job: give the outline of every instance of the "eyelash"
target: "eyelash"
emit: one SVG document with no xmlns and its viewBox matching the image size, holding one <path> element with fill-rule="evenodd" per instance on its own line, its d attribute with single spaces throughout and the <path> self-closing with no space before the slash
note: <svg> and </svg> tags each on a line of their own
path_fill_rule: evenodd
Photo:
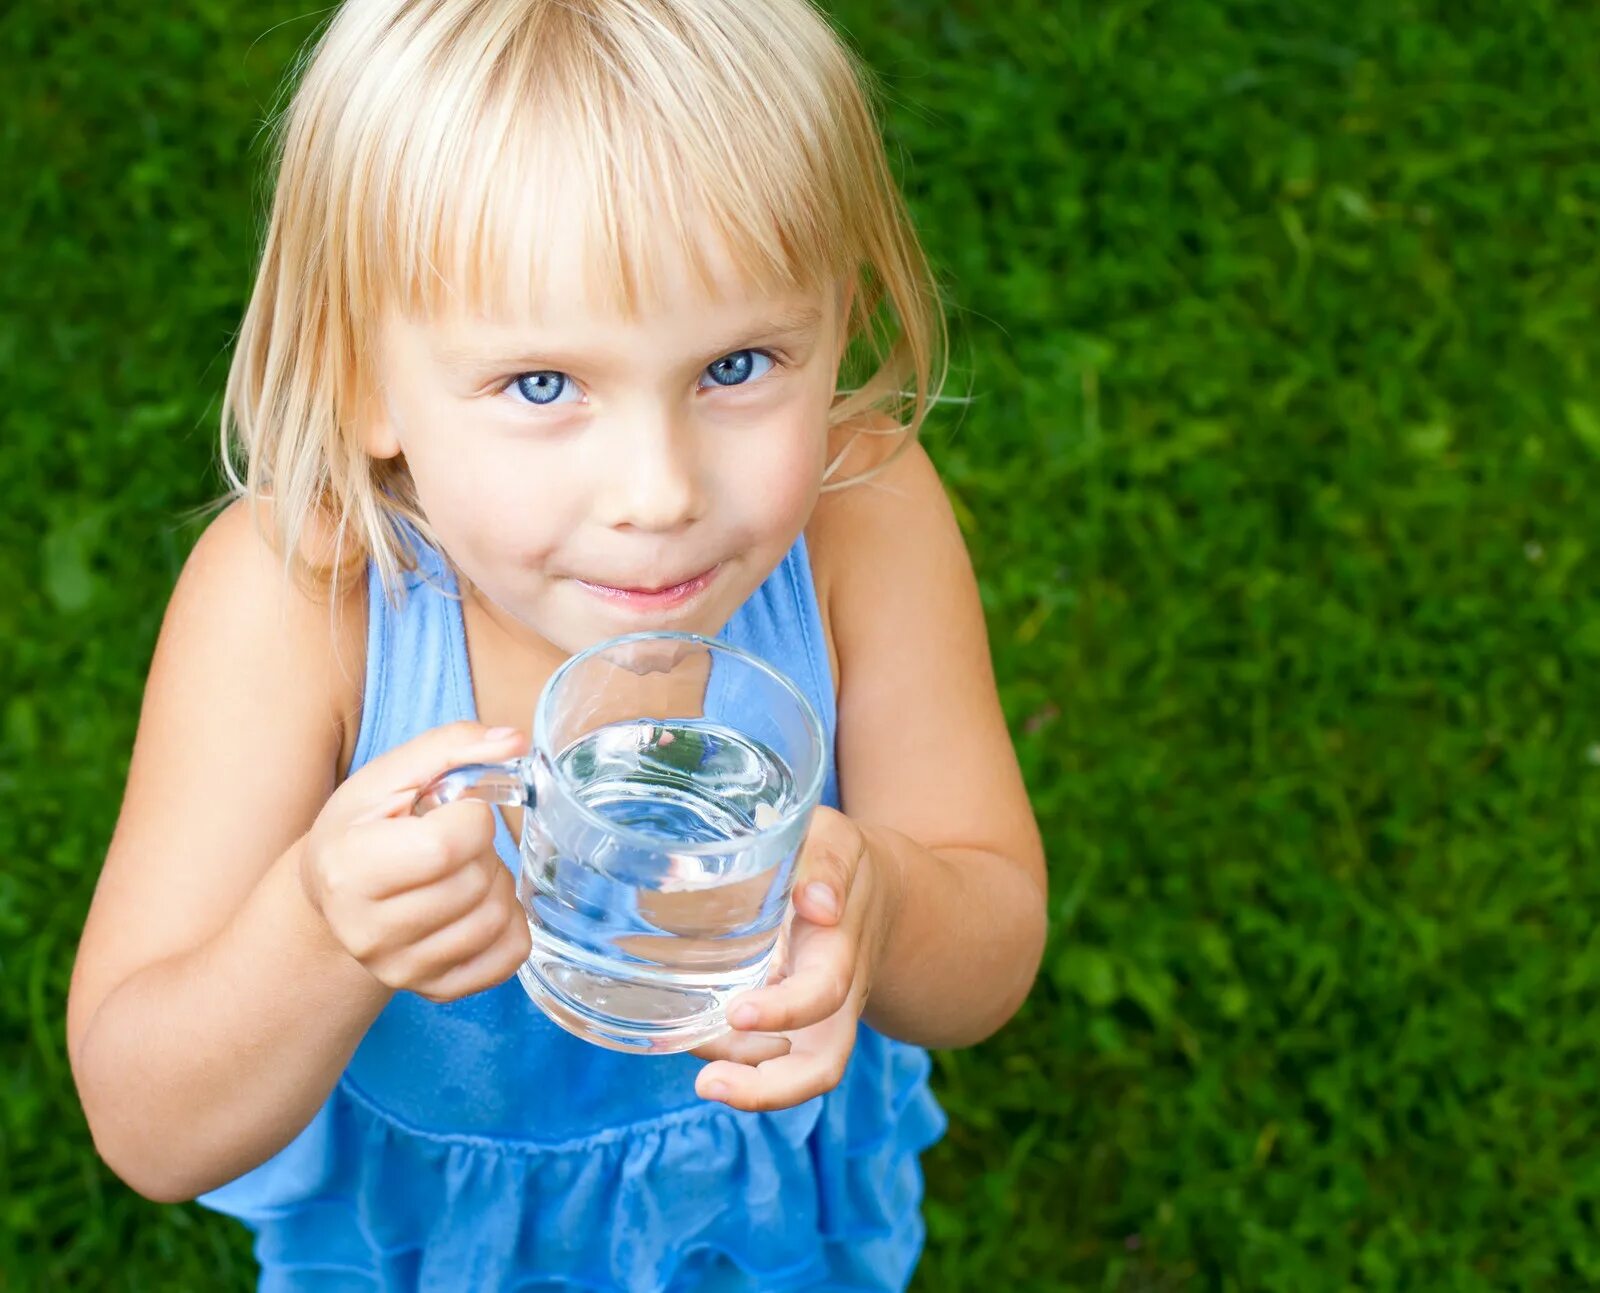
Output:
<svg viewBox="0 0 1600 1293">
<path fill-rule="evenodd" d="M 746 352 L 767 358 L 773 366 L 768 372 L 747 382 L 729 387 L 719 387 L 715 383 L 709 388 L 736 391 L 757 385 L 777 371 L 788 366 L 786 358 L 779 352 L 764 347 L 743 347 L 719 356 L 712 364 L 730 356 Z M 575 380 L 568 374 L 559 370 L 531 370 L 514 374 L 498 383 L 497 394 L 506 395 L 522 378 L 547 373 L 558 373 L 576 386 Z M 524 407 L 550 407 L 529 400 L 520 399 L 513 401 Z M 709 363 L 701 370 L 702 376 L 710 367 Z"/>
</svg>

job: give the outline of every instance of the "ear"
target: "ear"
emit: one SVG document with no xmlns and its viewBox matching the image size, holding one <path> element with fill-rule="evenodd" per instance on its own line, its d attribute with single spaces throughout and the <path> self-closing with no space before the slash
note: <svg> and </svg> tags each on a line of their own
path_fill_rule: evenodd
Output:
<svg viewBox="0 0 1600 1293">
<path fill-rule="evenodd" d="M 364 449 L 373 459 L 388 459 L 398 457 L 403 450 L 387 400 L 381 392 L 374 392 L 363 404 L 363 412 L 357 429 L 359 438 Z"/>
</svg>

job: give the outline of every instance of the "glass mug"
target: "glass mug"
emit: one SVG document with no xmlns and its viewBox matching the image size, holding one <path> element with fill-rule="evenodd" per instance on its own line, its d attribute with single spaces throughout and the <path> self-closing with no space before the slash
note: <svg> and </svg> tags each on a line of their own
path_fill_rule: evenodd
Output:
<svg viewBox="0 0 1600 1293">
<path fill-rule="evenodd" d="M 685 632 L 646 632 L 605 640 L 571 657 L 549 678 L 537 702 L 530 753 L 516 760 L 455 768 L 422 789 L 414 813 L 465 797 L 523 809 L 517 893 L 528 919 L 533 949 L 517 975 L 532 1000 L 559 1025 L 590 1042 L 624 1051 L 667 1053 L 688 1050 L 726 1031 L 727 1000 L 765 980 L 788 916 L 796 859 L 822 788 L 826 765 L 824 732 L 813 706 L 790 680 L 745 650 Z"/>
</svg>

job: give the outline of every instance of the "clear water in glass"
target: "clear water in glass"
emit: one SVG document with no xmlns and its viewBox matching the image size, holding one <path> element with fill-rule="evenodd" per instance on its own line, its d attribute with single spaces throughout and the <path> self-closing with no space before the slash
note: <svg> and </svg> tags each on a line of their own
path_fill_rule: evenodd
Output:
<svg viewBox="0 0 1600 1293">
<path fill-rule="evenodd" d="M 599 1044 L 627 1050 L 678 1051 L 723 1032 L 727 999 L 764 980 L 785 913 L 798 840 L 793 832 L 766 832 L 797 804 L 793 772 L 774 751 L 736 730 L 702 719 L 626 721 L 595 729 L 562 751 L 555 762 L 569 799 L 601 820 L 590 818 L 571 802 L 525 815 L 520 894 L 532 937 L 532 954 L 519 973 L 526 991 L 563 1027 Z"/>
</svg>

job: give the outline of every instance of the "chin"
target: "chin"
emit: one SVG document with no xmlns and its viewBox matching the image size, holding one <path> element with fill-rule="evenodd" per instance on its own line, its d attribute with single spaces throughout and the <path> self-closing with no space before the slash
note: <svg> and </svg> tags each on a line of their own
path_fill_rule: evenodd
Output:
<svg viewBox="0 0 1600 1293">
<path fill-rule="evenodd" d="M 587 639 L 577 650 L 606 638 L 642 632 L 674 632 L 691 633 L 706 637 L 716 637 L 732 615 L 709 614 L 702 612 L 697 614 L 665 615 L 627 615 L 595 621 Z"/>
</svg>

